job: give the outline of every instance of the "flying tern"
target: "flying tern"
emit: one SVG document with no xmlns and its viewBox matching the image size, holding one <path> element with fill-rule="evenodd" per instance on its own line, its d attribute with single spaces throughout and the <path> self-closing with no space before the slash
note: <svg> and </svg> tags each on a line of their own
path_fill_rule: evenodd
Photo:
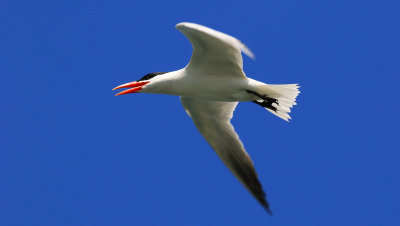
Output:
<svg viewBox="0 0 400 226">
<path fill-rule="evenodd" d="M 252 162 L 230 121 L 238 102 L 250 101 L 264 108 L 287 122 L 290 118 L 289 114 L 291 106 L 296 105 L 296 97 L 300 93 L 298 84 L 271 85 L 246 77 L 243 68 L 242 52 L 253 59 L 255 55 L 239 40 L 231 36 L 204 26 L 192 23 L 183 22 L 176 25 L 176 28 L 184 34 L 192 44 L 193 52 L 189 63 L 185 68 L 171 72 L 159 72 L 147 74 L 139 80 L 118 86 L 113 89 L 129 88 L 115 95 L 134 93 L 168 94 L 179 96 L 182 104 L 187 113 L 193 120 L 195 125 L 210 145 L 230 170 L 258 201 L 268 213 L 272 214 L 269 204 L 266 199 L 266 195 L 258 178 Z"/>
</svg>

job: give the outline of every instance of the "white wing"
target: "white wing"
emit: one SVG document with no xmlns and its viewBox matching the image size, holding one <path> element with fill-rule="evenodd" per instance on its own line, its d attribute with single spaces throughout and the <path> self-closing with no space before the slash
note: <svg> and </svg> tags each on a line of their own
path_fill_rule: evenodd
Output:
<svg viewBox="0 0 400 226">
<path fill-rule="evenodd" d="M 187 68 L 201 71 L 209 74 L 241 76 L 245 76 L 243 72 L 243 61 L 241 51 L 253 59 L 254 57 L 253 53 L 242 43 L 237 39 L 228 35 L 201 25 L 186 22 L 177 24 L 176 28 L 182 32 L 189 40 L 192 44 L 193 50 L 192 56 Z"/>
<path fill-rule="evenodd" d="M 231 171 L 262 205 L 269 213 L 271 213 L 268 202 L 266 200 L 266 196 L 258 179 L 252 162 L 245 150 L 242 143 L 230 122 L 237 102 L 221 102 L 207 101 L 185 97 L 181 97 L 181 101 L 186 111 L 192 118 L 196 126 L 207 141 Z"/>
</svg>

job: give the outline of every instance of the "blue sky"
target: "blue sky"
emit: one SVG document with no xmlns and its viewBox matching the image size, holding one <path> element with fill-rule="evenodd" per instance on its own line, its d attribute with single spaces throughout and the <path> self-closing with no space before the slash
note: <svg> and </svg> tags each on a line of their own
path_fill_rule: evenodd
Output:
<svg viewBox="0 0 400 226">
<path fill-rule="evenodd" d="M 319 1 L 315 0 L 295 1 L 121 1 L 3 1 L 0 5 L 0 72 L 1 76 L 0 159 L 0 225 L 317 225 L 400 225 L 399 209 L 400 197 L 400 148 L 398 143 L 400 123 L 399 66 L 399 3 L 395 1 Z M 268 83 L 300 83 L 302 92 L 292 114 L 293 122 L 287 123 L 252 103 L 241 103 L 235 111 L 233 123 L 254 162 L 274 214 L 271 218 L 229 172 L 200 135 L 181 106 L 178 97 L 144 94 L 115 97 L 111 89 L 117 85 L 135 80 L 150 72 L 176 70 L 185 66 L 191 55 L 191 43 L 173 26 L 182 21 L 196 22 L 235 36 L 248 45 L 256 55 L 255 62 L 244 56 L 245 71 L 249 77 Z"/>
</svg>

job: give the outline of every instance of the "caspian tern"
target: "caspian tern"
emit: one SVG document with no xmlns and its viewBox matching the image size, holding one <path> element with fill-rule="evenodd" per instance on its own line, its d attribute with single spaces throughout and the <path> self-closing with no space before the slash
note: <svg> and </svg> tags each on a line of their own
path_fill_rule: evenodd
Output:
<svg viewBox="0 0 400 226">
<path fill-rule="evenodd" d="M 272 214 L 269 204 L 266 199 L 266 195 L 258 178 L 252 162 L 230 121 L 238 102 L 251 101 L 261 106 L 277 116 L 287 121 L 291 118 L 289 114 L 291 106 L 296 105 L 296 97 L 300 93 L 298 84 L 270 85 L 248 78 L 243 71 L 243 61 L 241 52 L 254 59 L 253 54 L 241 41 L 231 36 L 198 24 L 184 22 L 177 24 L 176 28 L 184 34 L 192 44 L 193 52 L 189 63 L 185 68 L 171 72 L 160 72 L 147 74 L 139 80 L 121 85 L 113 89 L 130 88 L 117 94 L 140 93 L 166 94 L 180 96 L 182 105 L 198 129 L 210 145 L 230 170 L 260 203 L 268 213 Z"/>
</svg>

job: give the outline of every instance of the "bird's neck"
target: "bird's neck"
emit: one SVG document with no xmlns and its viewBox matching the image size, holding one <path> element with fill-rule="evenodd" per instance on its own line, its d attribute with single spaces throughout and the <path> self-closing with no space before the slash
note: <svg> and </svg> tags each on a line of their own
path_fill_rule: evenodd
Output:
<svg viewBox="0 0 400 226">
<path fill-rule="evenodd" d="M 145 86 L 145 88 L 141 91 L 144 93 L 163 94 L 176 95 L 180 95 L 179 91 L 185 76 L 184 71 L 183 69 L 175 71 L 166 73 L 155 78 L 151 80 L 149 84 Z"/>
</svg>

